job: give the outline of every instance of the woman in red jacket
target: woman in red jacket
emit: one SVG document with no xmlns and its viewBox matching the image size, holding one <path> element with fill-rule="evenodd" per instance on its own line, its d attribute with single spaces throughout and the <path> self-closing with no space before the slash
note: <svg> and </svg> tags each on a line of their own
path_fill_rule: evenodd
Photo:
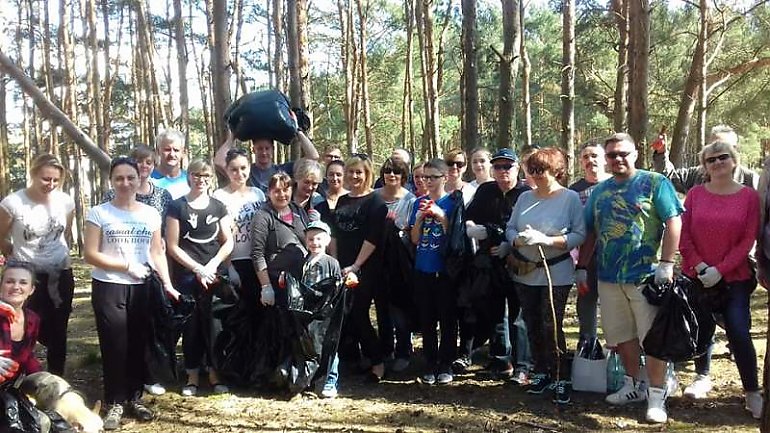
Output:
<svg viewBox="0 0 770 433">
<path fill-rule="evenodd" d="M 8 261 L 0 282 L 0 327 L 0 382 L 14 379 L 21 374 L 28 374 L 40 371 L 41 367 L 34 354 L 34 349 L 38 338 L 39 318 L 32 310 L 24 307 L 26 301 L 34 291 L 35 274 L 32 265 L 26 262 Z"/>
</svg>

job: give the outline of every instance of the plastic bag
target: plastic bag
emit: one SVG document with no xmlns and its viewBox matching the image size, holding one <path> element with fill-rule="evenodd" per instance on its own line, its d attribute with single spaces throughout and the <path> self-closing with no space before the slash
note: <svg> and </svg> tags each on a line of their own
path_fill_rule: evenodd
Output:
<svg viewBox="0 0 770 433">
<path fill-rule="evenodd" d="M 663 360 L 675 362 L 682 362 L 693 358 L 697 354 L 699 330 L 698 321 L 690 302 L 689 293 L 692 293 L 692 281 L 684 276 L 679 276 L 670 284 L 666 284 L 656 287 L 655 291 L 661 293 L 661 304 L 652 325 L 643 342 L 643 347 L 647 355 Z M 653 281 L 648 281 L 647 286 L 654 285 Z"/>
<path fill-rule="evenodd" d="M 224 117 L 235 137 L 242 141 L 257 139 L 266 139 L 275 140 L 288 145 L 297 134 L 298 128 L 296 116 L 290 108 L 288 97 L 276 90 L 266 90 L 244 94 L 226 110 Z"/>
<path fill-rule="evenodd" d="M 605 393 L 607 386 L 606 361 L 603 351 L 602 346 L 596 338 L 589 339 L 580 341 L 577 350 L 573 359 L 571 379 L 572 381 L 572 388 L 577 391 Z"/>
<path fill-rule="evenodd" d="M 41 431 L 41 425 L 38 416 L 39 413 L 28 399 L 8 382 L 0 390 L 0 432 L 6 433 L 37 433 Z"/>
</svg>

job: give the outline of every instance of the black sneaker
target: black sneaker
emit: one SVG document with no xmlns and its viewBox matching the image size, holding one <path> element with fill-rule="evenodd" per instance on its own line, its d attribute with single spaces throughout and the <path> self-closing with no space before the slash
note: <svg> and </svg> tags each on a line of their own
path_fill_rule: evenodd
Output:
<svg viewBox="0 0 770 433">
<path fill-rule="evenodd" d="M 105 416 L 103 420 L 103 428 L 106 430 L 117 430 L 120 426 L 124 410 L 123 405 L 119 404 L 112 404 L 108 409 Z"/>
<path fill-rule="evenodd" d="M 571 382 L 565 380 L 561 380 L 556 382 L 554 389 L 554 393 L 553 402 L 557 404 L 568 404 L 570 401 L 571 386 Z"/>
<path fill-rule="evenodd" d="M 526 392 L 529 394 L 541 394 L 547 389 L 551 388 L 551 379 L 545 374 L 536 374 L 532 376 L 531 375 L 529 383 L 526 387 Z"/>
<path fill-rule="evenodd" d="M 463 355 L 458 358 L 454 361 L 452 365 L 452 369 L 455 374 L 462 374 L 466 372 L 472 366 L 472 362 L 469 356 Z"/>
<path fill-rule="evenodd" d="M 132 401 L 127 404 L 127 408 L 130 415 L 137 420 L 146 422 L 153 420 L 155 416 L 154 412 L 139 401 Z"/>
</svg>

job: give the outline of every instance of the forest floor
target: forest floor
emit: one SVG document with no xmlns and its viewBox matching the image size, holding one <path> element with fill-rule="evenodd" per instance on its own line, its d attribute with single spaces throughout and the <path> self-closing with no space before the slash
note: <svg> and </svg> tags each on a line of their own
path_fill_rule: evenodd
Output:
<svg viewBox="0 0 770 433">
<path fill-rule="evenodd" d="M 604 403 L 602 394 L 573 392 L 571 404 L 560 407 L 552 403 L 550 392 L 539 396 L 528 395 L 517 385 L 490 378 L 481 367 L 474 367 L 469 374 L 457 376 L 451 385 L 427 386 L 415 381 L 419 371 L 419 357 L 404 374 L 389 376 L 378 385 L 366 383 L 363 376 L 343 376 L 340 382 L 340 397 L 331 400 L 319 398 L 308 392 L 288 400 L 243 390 L 224 395 L 209 395 L 209 387 L 203 387 L 198 397 L 184 398 L 179 394 L 181 384 L 166 384 L 169 391 L 161 397 L 145 396 L 145 400 L 159 415 L 154 422 L 143 424 L 127 419 L 119 431 L 127 432 L 358 432 L 516 432 L 643 431 L 741 432 L 758 430 L 758 424 L 743 408 L 742 392 L 736 367 L 727 354 L 725 334 L 719 329 L 712 369 L 714 389 L 707 400 L 695 401 L 681 397 L 681 389 L 694 378 L 692 363 L 678 367 L 680 393 L 668 400 L 670 420 L 665 426 L 644 423 L 644 404 L 613 408 Z M 84 392 L 90 402 L 101 398 L 101 365 L 98 342 L 90 301 L 90 279 L 87 268 L 78 259 L 76 267 L 76 290 L 73 313 L 70 321 L 67 378 L 75 388 Z M 752 299 L 753 322 L 752 335 L 758 354 L 758 366 L 763 365 L 767 324 L 767 291 L 758 288 Z M 566 316 L 565 327 L 570 349 L 576 346 L 577 327 L 573 298 Z"/>
</svg>

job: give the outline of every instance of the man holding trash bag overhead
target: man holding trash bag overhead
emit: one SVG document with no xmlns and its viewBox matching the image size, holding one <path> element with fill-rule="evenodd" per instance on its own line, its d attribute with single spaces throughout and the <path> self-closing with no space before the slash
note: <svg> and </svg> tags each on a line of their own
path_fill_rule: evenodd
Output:
<svg viewBox="0 0 770 433">
<path fill-rule="evenodd" d="M 656 315 L 656 307 L 649 305 L 638 287 L 647 276 L 654 273 L 656 283 L 673 281 L 674 258 L 679 241 L 683 208 L 670 181 L 660 174 L 636 169 L 634 165 L 638 156 L 632 136 L 624 133 L 616 133 L 605 140 L 605 157 L 613 177 L 596 186 L 586 205 L 585 219 L 588 238 L 580 253 L 579 265 L 585 266 L 595 250 L 597 267 L 599 296 L 602 309 L 602 327 L 608 344 L 617 346 L 626 371 L 623 388 L 605 398 L 609 404 L 620 405 L 647 400 L 646 420 L 650 422 L 663 423 L 667 421 L 665 376 L 666 362 L 648 355 L 646 364 L 650 383 L 646 394 L 639 380 L 640 346 Z M 584 273 L 578 273 L 578 286 L 587 284 Z M 662 255 L 658 261 L 657 252 L 660 247 Z M 595 249 L 589 247 L 595 242 Z"/>
<path fill-rule="evenodd" d="M 243 141 L 251 140 L 253 153 L 256 159 L 250 170 L 249 185 L 260 188 L 266 194 L 269 178 L 280 171 L 293 175 L 294 160 L 281 164 L 274 164 L 275 140 L 288 145 L 295 139 L 299 144 L 303 158 L 318 160 L 319 154 L 305 133 L 311 126 L 309 117 L 299 108 L 290 109 L 287 97 L 274 89 L 246 94 L 229 107 L 225 115 L 231 132 L 227 140 L 215 153 L 214 163 L 220 170 L 225 171 L 227 152 L 235 146 L 234 138 Z"/>
</svg>

